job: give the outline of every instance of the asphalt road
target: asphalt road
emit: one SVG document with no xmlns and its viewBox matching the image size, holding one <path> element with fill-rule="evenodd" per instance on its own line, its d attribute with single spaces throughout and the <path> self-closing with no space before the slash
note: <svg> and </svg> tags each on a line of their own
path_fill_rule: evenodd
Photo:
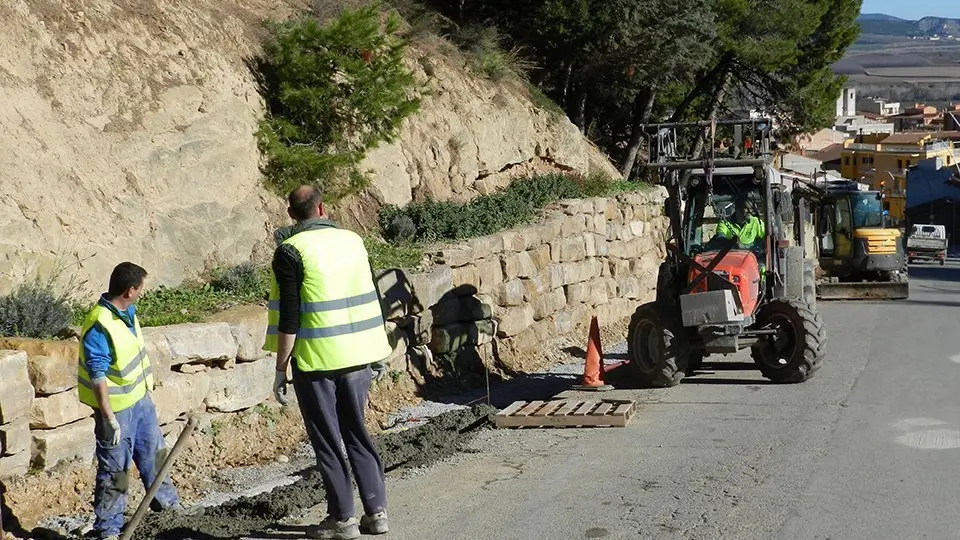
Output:
<svg viewBox="0 0 960 540">
<path fill-rule="evenodd" d="M 960 309 L 960 264 L 912 266 L 909 301 L 819 304 L 828 328 L 828 359 L 815 377 L 802 385 L 768 385 L 743 353 L 706 363 L 704 371 L 667 390 L 618 389 L 605 395 L 639 400 L 640 408 L 627 428 L 528 430 L 491 430 L 475 440 L 472 450 L 417 474 L 388 481 L 392 531 L 386 538 L 437 539 L 682 538 L 826 538 L 849 539 L 960 538 L 960 404 Z"/>
</svg>

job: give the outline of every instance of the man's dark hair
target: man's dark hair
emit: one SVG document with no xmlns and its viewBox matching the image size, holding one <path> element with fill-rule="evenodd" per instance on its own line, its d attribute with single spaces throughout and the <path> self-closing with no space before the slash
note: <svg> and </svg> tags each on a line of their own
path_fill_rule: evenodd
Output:
<svg viewBox="0 0 960 540">
<path fill-rule="evenodd" d="M 296 220 L 305 220 L 314 216 L 314 212 L 316 208 L 322 200 L 322 193 L 316 188 L 312 186 L 301 186 L 291 191 L 288 197 L 288 202 L 291 214 Z"/>
<path fill-rule="evenodd" d="M 110 277 L 108 293 L 111 297 L 116 297 L 121 295 L 130 288 L 138 288 L 142 285 L 147 273 L 145 269 L 131 262 L 122 262 L 115 267 Z"/>
</svg>

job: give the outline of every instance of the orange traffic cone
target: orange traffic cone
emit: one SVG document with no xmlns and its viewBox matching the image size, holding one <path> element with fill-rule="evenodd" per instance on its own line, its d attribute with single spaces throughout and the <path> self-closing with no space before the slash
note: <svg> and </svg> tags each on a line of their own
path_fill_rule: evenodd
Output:
<svg viewBox="0 0 960 540">
<path fill-rule="evenodd" d="M 575 390 L 600 391 L 605 391 L 614 389 L 611 385 L 605 384 L 604 377 L 603 361 L 600 340 L 599 328 L 596 316 L 592 316 L 589 333 L 584 371 L 583 384 L 573 386 Z"/>
</svg>

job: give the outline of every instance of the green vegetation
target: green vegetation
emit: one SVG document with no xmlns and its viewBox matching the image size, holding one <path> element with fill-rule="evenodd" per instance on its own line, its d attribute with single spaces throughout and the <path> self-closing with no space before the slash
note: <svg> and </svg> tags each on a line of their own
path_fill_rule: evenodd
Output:
<svg viewBox="0 0 960 540">
<path fill-rule="evenodd" d="M 69 325 L 74 311 L 74 303 L 69 292 L 57 288 L 52 281 L 46 281 L 38 279 L 18 285 L 10 294 L 0 297 L 0 335 L 36 338 L 51 338 Z"/>
<path fill-rule="evenodd" d="M 365 237 L 364 242 L 374 269 L 407 268 L 411 268 L 420 264 L 423 258 L 423 247 L 410 242 L 390 243 L 379 238 Z"/>
<path fill-rule="evenodd" d="M 9 294 L 0 297 L 0 336 L 13 336 L 46 339 L 55 337 L 69 325 L 81 308 L 75 293 L 86 284 L 73 273 L 68 273 L 69 267 L 59 255 L 51 270 L 43 275 L 38 271 L 34 277 L 18 284 Z"/>
<path fill-rule="evenodd" d="M 236 305 L 253 302 L 251 298 L 234 296 L 227 292 L 214 290 L 210 284 L 191 284 L 174 287 L 160 287 L 144 292 L 137 304 L 137 312 L 141 325 L 145 327 L 194 322 L 199 322 L 209 315 Z"/>
<path fill-rule="evenodd" d="M 142 326 L 146 327 L 202 321 L 213 314 L 235 306 L 265 302 L 269 292 L 270 274 L 269 266 L 256 266 L 251 263 L 242 264 L 213 272 L 211 277 L 205 282 L 187 282 L 175 287 L 160 287 L 144 292 L 137 304 L 138 315 Z M 422 247 L 411 245 L 392 245 L 370 237 L 364 239 L 374 268 L 412 267 L 420 263 L 423 255 Z"/>
<path fill-rule="evenodd" d="M 216 312 L 238 305 L 255 303 L 266 300 L 269 287 L 269 278 L 268 269 L 256 267 L 250 263 L 244 263 L 231 267 L 215 271 L 207 283 L 186 283 L 176 287 L 162 287 L 144 292 L 137 304 L 138 317 L 142 326 L 157 326 L 190 322 L 199 322 Z"/>
<path fill-rule="evenodd" d="M 536 66 L 524 58 L 519 47 L 515 46 L 511 47 L 505 44 L 505 37 L 501 35 L 496 27 L 492 26 L 471 25 L 461 29 L 452 36 L 454 43 L 463 51 L 467 53 L 468 64 L 474 72 L 490 80 L 499 81 L 511 75 L 525 81 L 529 72 Z"/>
<path fill-rule="evenodd" d="M 858 38 L 861 0 L 421 0 L 392 0 L 405 18 L 414 18 L 419 32 L 431 24 L 459 46 L 481 73 L 499 77 L 511 70 L 561 108 L 566 115 L 606 153 L 621 164 L 621 170 L 628 179 L 640 172 L 636 164 L 645 139 L 638 125 L 654 120 L 685 121 L 730 113 L 741 108 L 764 110 L 780 119 L 784 138 L 795 132 L 831 126 L 834 104 L 846 79 L 834 74 L 831 67 Z M 533 91 L 535 101 L 548 104 Z M 435 9 L 436 18 L 424 13 Z"/>
<path fill-rule="evenodd" d="M 265 302 L 269 292 L 270 274 L 269 265 L 257 266 L 248 262 L 213 271 L 206 281 L 188 281 L 173 287 L 162 286 L 146 290 L 136 304 L 140 324 L 144 327 L 199 322 L 216 313 L 237 306 Z M 22 284 L 9 297 L 0 297 L 0 335 L 21 335 L 31 337 L 51 337 L 69 324 L 80 325 L 92 305 L 78 305 L 64 297 L 57 297 L 50 285 Z M 419 264 L 423 256 L 422 247 L 414 245 L 392 245 L 368 236 L 364 240 L 374 268 L 409 268 Z"/>
<path fill-rule="evenodd" d="M 259 267 L 249 262 L 245 262 L 238 265 L 214 271 L 210 281 L 212 290 L 229 294 L 237 298 L 248 299 L 255 301 L 265 297 L 269 289 L 270 271 L 267 267 Z"/>
<path fill-rule="evenodd" d="M 146 290 L 136 304 L 138 317 L 141 325 L 145 327 L 194 322 L 198 322 L 215 313 L 238 305 L 251 304 L 265 301 L 269 290 L 269 269 L 265 267 L 258 267 L 249 262 L 213 271 L 207 281 L 197 282 L 187 282 L 175 287 L 162 286 Z M 79 325 L 91 307 L 90 304 L 74 308 L 72 315 L 72 324 Z"/>
<path fill-rule="evenodd" d="M 388 206 L 381 210 L 380 223 L 385 239 L 405 246 L 415 242 L 427 242 L 461 239 L 492 234 L 533 220 L 540 209 L 561 199 L 603 196 L 609 196 L 642 188 L 643 184 L 624 181 L 615 182 L 601 176 L 584 176 L 564 174 L 549 174 L 514 181 L 504 192 L 479 197 L 467 203 L 427 201 L 410 204 L 404 207 Z"/>
<path fill-rule="evenodd" d="M 379 4 L 374 4 L 359 10 L 345 10 L 327 26 L 310 17 L 279 23 L 268 22 L 272 35 L 265 45 L 265 54 L 259 65 L 262 89 L 268 106 L 268 115 L 261 123 L 257 134 L 261 152 L 267 157 L 264 172 L 270 187 L 282 195 L 301 184 L 317 185 L 324 193 L 326 201 L 332 203 L 367 186 L 368 180 L 357 166 L 369 149 L 396 136 L 403 120 L 419 108 L 419 100 L 413 96 L 414 78 L 402 63 L 406 43 L 396 36 L 400 21 L 395 15 L 388 17 L 381 29 Z"/>
<path fill-rule="evenodd" d="M 264 418 L 269 429 L 273 427 L 280 421 L 280 413 L 277 407 L 268 405 L 265 403 L 260 403 L 254 408 L 254 412 Z"/>
</svg>

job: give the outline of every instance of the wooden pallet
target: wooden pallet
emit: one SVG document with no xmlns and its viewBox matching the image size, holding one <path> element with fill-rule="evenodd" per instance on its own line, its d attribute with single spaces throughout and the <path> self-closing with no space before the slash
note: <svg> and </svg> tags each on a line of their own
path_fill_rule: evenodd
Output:
<svg viewBox="0 0 960 540">
<path fill-rule="evenodd" d="M 547 401 L 516 401 L 495 415 L 494 419 L 496 427 L 575 427 L 598 426 L 623 427 L 627 425 L 635 412 L 635 402 L 631 400 L 610 400 L 588 401 L 573 399 L 563 399 Z"/>
</svg>

